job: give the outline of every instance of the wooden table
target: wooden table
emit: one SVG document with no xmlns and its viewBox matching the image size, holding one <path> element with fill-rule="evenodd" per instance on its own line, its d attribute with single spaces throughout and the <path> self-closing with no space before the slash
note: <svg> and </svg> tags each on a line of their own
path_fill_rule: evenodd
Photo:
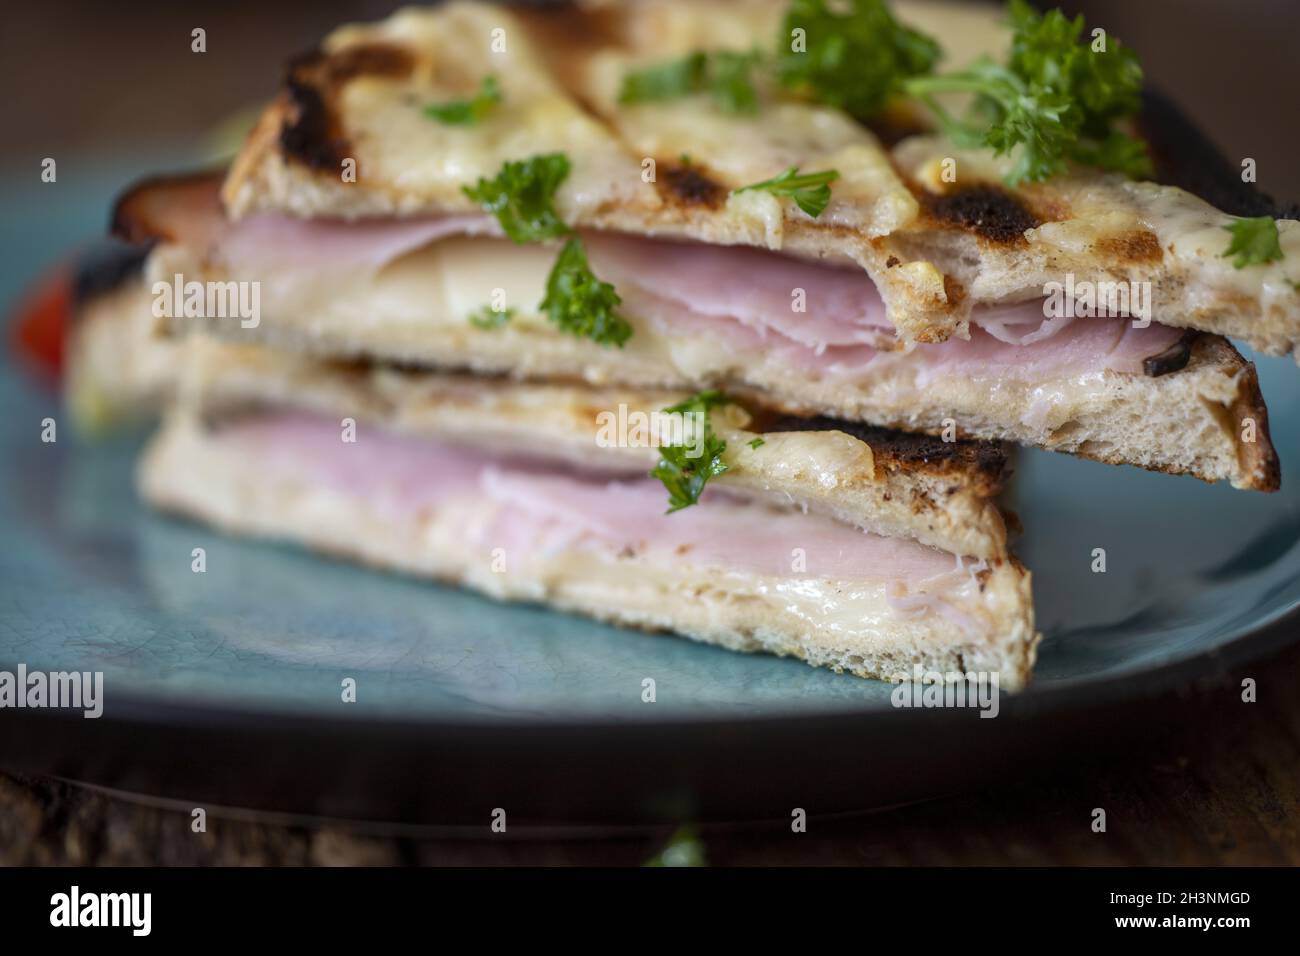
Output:
<svg viewBox="0 0 1300 956">
<path fill-rule="evenodd" d="M 1300 646 L 1247 670 L 1259 681 L 1259 702 L 1232 709 L 1234 720 L 1215 719 L 1176 729 L 1156 742 L 1097 741 L 1092 753 L 1063 753 L 1055 764 L 978 793 L 859 816 L 811 820 L 807 834 L 790 834 L 787 822 L 706 829 L 700 835 L 711 864 L 1008 865 L 1295 865 L 1300 864 L 1300 698 Z M 0 775 L 0 864 L 455 865 L 637 865 L 656 853 L 669 834 L 662 828 L 625 836 L 559 840 L 540 835 L 396 838 L 356 832 L 344 827 L 295 827 L 209 815 L 207 833 L 192 834 L 188 812 L 146 806 L 63 782 Z M 1107 833 L 1092 833 L 1090 813 L 1098 805 L 1108 809 Z"/>
</svg>

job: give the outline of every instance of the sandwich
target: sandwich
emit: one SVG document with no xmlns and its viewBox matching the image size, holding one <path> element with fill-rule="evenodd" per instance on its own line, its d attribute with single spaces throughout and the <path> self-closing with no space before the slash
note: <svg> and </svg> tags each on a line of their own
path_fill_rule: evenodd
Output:
<svg viewBox="0 0 1300 956">
<path fill-rule="evenodd" d="M 115 236 L 148 249 L 140 271 L 103 311 L 172 350 L 163 424 L 140 465 L 140 489 L 150 503 L 240 534 L 278 538 L 389 569 L 742 650 L 764 650 L 872 678 L 909 679 L 913 665 L 944 673 L 994 670 L 1011 690 L 1029 681 L 1037 644 L 1029 574 L 1012 556 L 998 503 L 1012 443 L 1271 492 L 1281 474 L 1255 369 L 1227 339 L 1300 358 L 1300 222 L 1194 196 L 1138 126 L 1142 69 L 1120 41 L 1086 44 L 1083 23 L 1012 0 L 1008 11 L 934 2 L 767 0 L 589 3 L 528 10 L 462 0 L 341 29 L 288 64 L 282 85 L 226 173 L 150 179 L 127 191 L 112 213 Z"/>
<path fill-rule="evenodd" d="M 951 442 L 814 419 L 796 419 L 712 397 L 634 389 L 510 381 L 284 355 L 196 336 L 187 342 L 177 397 L 140 464 L 140 488 L 150 503 L 238 534 L 293 541 L 318 551 L 421 577 L 463 585 L 498 599 L 536 602 L 628 626 L 675 633 L 740 651 L 766 651 L 865 677 L 910 679 L 915 667 L 943 674 L 996 674 L 1000 685 L 1014 691 L 1029 681 L 1037 644 L 1029 574 L 1006 550 L 1006 526 L 994 499 L 1009 473 L 1005 449 L 985 443 Z M 685 504 L 664 472 L 695 442 L 704 443 L 717 478 Z"/>
<path fill-rule="evenodd" d="M 1238 220 L 1178 189 L 1066 162 L 1044 182 L 1026 181 L 1018 159 L 960 147 L 930 131 L 904 136 L 891 148 L 845 105 L 827 105 L 766 77 L 744 52 L 769 47 L 790 23 L 840 33 L 884 5 L 860 0 L 842 23 L 820 3 L 644 3 L 528 13 L 468 1 L 400 12 L 376 25 L 343 27 L 289 66 L 281 94 L 267 109 L 223 182 L 149 181 L 123 198 L 114 220 L 120 236 L 159 244 L 149 262 L 149 282 L 258 285 L 262 315 L 257 323 L 211 320 L 210 331 L 282 349 L 464 371 L 677 389 L 716 388 L 772 408 L 924 433 L 1011 442 L 1262 490 L 1275 490 L 1281 477 L 1254 368 L 1222 335 L 1233 334 L 1268 352 L 1294 352 L 1300 311 L 1300 223 L 1274 220 L 1278 256 L 1228 258 Z M 944 5 L 901 3 L 891 29 L 922 38 L 901 20 L 948 15 Z M 994 11 L 962 12 L 984 26 L 973 35 L 1010 42 Z"/>
<path fill-rule="evenodd" d="M 1030 576 L 1008 551 L 1007 524 L 995 500 L 1010 475 L 1008 449 L 999 444 L 941 440 L 819 418 L 804 418 L 717 398 L 705 402 L 681 392 L 568 383 L 528 383 L 375 362 L 333 360 L 197 335 L 175 338 L 162 335 L 138 250 L 111 248 L 82 264 L 67 391 L 69 408 L 85 430 L 166 413 L 138 469 L 141 493 L 153 506 L 239 534 L 291 541 L 330 555 L 475 589 L 497 599 L 537 602 L 625 625 L 667 631 L 738 650 L 774 652 L 866 677 L 912 679 L 914 668 L 944 674 L 993 673 L 1007 690 L 1021 689 L 1030 677 L 1040 635 L 1035 631 Z M 690 454 L 682 407 L 703 409 L 716 477 L 706 493 L 692 493 L 661 473 L 664 445 L 675 439 Z M 668 512 L 675 502 L 694 509 L 684 516 Z"/>
<path fill-rule="evenodd" d="M 175 391 L 179 356 L 184 342 L 161 333 L 159 320 L 154 316 L 149 288 L 140 280 L 147 249 L 109 241 L 94 248 L 76 262 L 71 291 L 71 323 L 67 339 L 64 402 L 80 432 L 92 434 L 123 425 L 156 419 Z"/>
</svg>

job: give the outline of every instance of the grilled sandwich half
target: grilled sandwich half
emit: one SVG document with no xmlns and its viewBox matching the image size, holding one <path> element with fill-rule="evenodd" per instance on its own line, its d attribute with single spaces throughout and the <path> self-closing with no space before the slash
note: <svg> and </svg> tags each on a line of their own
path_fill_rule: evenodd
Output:
<svg viewBox="0 0 1300 956">
<path fill-rule="evenodd" d="M 214 179 L 153 180 L 125 196 L 115 217 L 123 236 L 158 241 L 145 267 L 149 286 L 162 292 L 188 284 L 257 286 L 261 307 L 255 325 L 234 315 L 173 316 L 172 327 L 326 357 L 364 359 L 532 378 L 577 378 L 592 383 L 680 389 L 715 388 L 791 414 L 814 414 L 922 433 L 1002 440 L 1261 490 L 1276 489 L 1280 473 L 1254 368 L 1221 336 L 1117 318 L 1046 320 L 1038 303 L 986 308 L 976 315 L 967 337 L 903 347 L 885 321 L 879 290 L 865 271 L 766 250 L 593 231 L 581 234 L 592 269 L 617 290 L 631 335 L 619 346 L 568 333 L 540 308 L 558 252 L 555 244 L 518 244 L 498 236 L 494 221 L 473 215 L 346 222 L 263 213 L 232 222 L 221 210 Z M 498 324 L 480 320 L 494 300 L 503 306 Z"/>
<path fill-rule="evenodd" d="M 772 44 L 787 4 L 761 1 L 722 4 L 651 1 L 530 13 L 466 1 L 399 13 L 377 24 L 343 27 L 289 66 L 284 83 L 224 181 L 154 181 L 124 196 L 114 219 L 120 236 L 158 243 L 147 266 L 150 283 L 256 283 L 262 299 L 257 323 L 176 319 L 174 325 L 321 356 L 652 388 L 721 388 L 756 405 L 918 432 L 1019 443 L 1264 491 L 1278 487 L 1279 470 L 1254 369 L 1222 335 L 1238 336 L 1267 351 L 1290 352 L 1300 340 L 1300 223 L 1278 223 L 1282 259 L 1239 270 L 1224 254 L 1233 218 L 1179 189 L 1077 168 L 1044 183 L 1007 188 L 1003 161 L 953 146 L 927 131 L 872 130 L 838 110 L 788 95 L 757 79 L 757 112 L 736 116 L 705 93 L 629 105 L 620 93 L 628 74 L 706 47 L 735 52 Z M 617 291 L 616 330 L 575 330 L 544 303 L 569 241 L 516 242 L 504 222 L 467 193 L 513 163 L 562 156 L 566 171 L 554 185 L 553 211 L 580 243 L 591 273 Z M 939 35 L 956 66 L 1007 43 L 995 11 L 900 2 L 897 15 Z M 813 217 L 790 197 L 744 188 L 793 168 L 837 170 L 827 206 Z M 491 78 L 494 105 L 471 125 L 436 121 L 426 108 L 472 97 Z M 473 323 L 489 304 L 510 321 Z M 1087 300 L 1106 316 L 1074 317 Z"/>
<path fill-rule="evenodd" d="M 670 513 L 666 486 L 647 474 L 675 433 L 655 414 L 687 397 L 682 393 L 512 381 L 432 373 L 369 363 L 341 364 L 194 337 L 186 345 L 178 398 L 141 462 L 140 487 L 149 502 L 237 533 L 287 540 L 376 566 L 469 587 L 496 598 L 536 602 L 629 626 L 672 632 L 737 650 L 771 652 L 866 677 L 912 680 L 914 664 L 941 673 L 997 672 L 1001 686 L 1018 690 L 1030 677 L 1037 644 L 1029 575 L 1007 551 L 1005 526 L 994 500 L 1008 472 L 1004 449 L 997 445 L 943 441 L 809 419 L 791 420 L 731 403 L 705 414 L 726 468 L 691 507 Z"/>
<path fill-rule="evenodd" d="M 289 62 L 281 92 L 238 157 L 223 193 L 234 219 L 260 212 L 344 219 L 481 214 L 462 188 L 527 155 L 565 152 L 573 166 L 555 202 L 561 217 L 573 226 L 722 245 L 740 244 L 859 266 L 878 285 L 890 326 L 908 343 L 964 337 L 980 307 L 1041 300 L 1044 285 L 1072 273 L 1077 281 L 1149 281 L 1155 322 L 1235 337 L 1272 354 L 1294 353 L 1300 337 L 1300 221 L 1279 222 L 1281 259 L 1241 270 L 1225 255 L 1232 218 L 1179 189 L 1079 168 L 1045 182 L 1009 188 L 1002 181 L 1012 157 L 995 159 L 917 130 L 914 116 L 873 131 L 841 111 L 787 95 L 758 79 L 758 112 L 736 116 L 707 93 L 629 104 L 622 95 L 627 74 L 699 52 L 769 50 L 780 42 L 788 0 L 647 0 L 623 4 L 564 5 L 545 13 L 471 2 L 403 10 L 379 23 L 341 27 L 311 53 Z M 984 54 L 1001 59 L 1011 41 L 1002 7 L 901 0 L 891 5 L 901 20 L 936 36 L 947 53 L 943 69 L 961 68 Z M 838 170 L 828 207 L 814 219 L 788 197 L 741 189 L 792 168 Z M 500 87 L 499 106 L 473 127 L 431 121 L 420 107 L 469 96 L 489 74 Z M 355 182 L 340 174 L 348 159 L 355 160 Z M 944 160 L 952 160 L 953 178 L 944 178 Z"/>
</svg>

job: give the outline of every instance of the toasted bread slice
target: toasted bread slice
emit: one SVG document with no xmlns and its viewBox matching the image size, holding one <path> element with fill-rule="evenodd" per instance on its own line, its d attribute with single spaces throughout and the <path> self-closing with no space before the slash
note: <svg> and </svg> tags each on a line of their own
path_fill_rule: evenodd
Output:
<svg viewBox="0 0 1300 956">
<path fill-rule="evenodd" d="M 974 571 L 963 569 L 962 594 L 954 595 L 952 608 L 972 621 L 966 631 L 938 613 L 902 614 L 890 581 L 802 577 L 646 555 L 626 547 L 594 549 L 564 544 L 515 567 L 511 552 L 503 548 L 503 571 L 493 571 L 492 540 L 467 537 L 466 522 L 502 521 L 499 502 L 459 502 L 456 510 L 434 509 L 412 518 L 390 516 L 347 488 L 315 486 L 310 474 L 261 468 L 219 432 L 206 431 L 197 419 L 172 415 L 142 462 L 141 489 L 152 505 L 212 524 L 227 532 L 295 542 L 325 554 L 359 561 L 372 566 L 468 587 L 501 600 L 533 602 L 626 626 L 674 633 L 734 650 L 790 656 L 858 676 L 896 681 L 913 680 L 914 667 L 943 674 L 997 673 L 1001 687 L 1017 691 L 1029 681 L 1039 636 L 1033 629 L 1029 575 L 1011 559 Z M 810 520 L 766 508 L 722 517 L 768 523 L 789 522 L 795 534 Z"/>
<path fill-rule="evenodd" d="M 1146 285 L 1152 315 L 1162 324 L 1240 338 L 1262 353 L 1300 356 L 1300 221 L 1278 221 L 1280 260 L 1239 268 L 1225 254 L 1232 238 L 1226 227 L 1235 219 L 1181 189 L 1083 169 L 1011 191 L 1000 183 L 1010 160 L 958 149 L 938 136 L 916 136 L 903 141 L 893 151 L 895 165 L 921 199 L 921 216 L 887 240 L 903 261 L 922 256 L 966 289 L 972 304 L 1041 299 L 1047 285 L 1069 276 L 1076 282 Z M 942 181 L 943 163 L 954 160 L 961 171 L 957 184 Z"/>
<path fill-rule="evenodd" d="M 283 92 L 268 109 L 232 169 L 223 195 L 233 217 L 268 210 L 310 217 L 424 216 L 474 212 L 461 187 L 494 174 L 502 162 L 559 150 L 570 157 L 574 169 L 558 195 L 557 209 L 571 225 L 725 244 L 746 244 L 862 266 L 879 287 L 893 325 L 905 342 L 936 342 L 967 335 L 972 307 L 1042 296 L 1045 284 L 1069 275 L 1081 282 L 1149 281 L 1153 311 L 1164 324 L 1241 337 L 1264 352 L 1291 353 L 1300 341 L 1300 222 L 1279 223 L 1283 260 L 1237 270 L 1224 257 L 1231 217 L 1181 191 L 1081 170 L 1049 183 L 1010 189 L 1000 185 L 1003 164 L 928 136 L 905 138 L 889 153 L 874 134 L 836 111 L 789 98 L 761 83 L 763 107 L 757 118 L 729 116 L 703 95 L 632 106 L 618 102 L 625 71 L 702 48 L 746 50 L 775 43 L 783 3 L 765 0 L 726 4 L 654 0 L 624 7 L 521 12 L 462 1 L 430 10 L 405 10 L 375 25 L 341 27 L 318 50 L 289 64 Z M 934 33 L 951 53 L 946 65 L 958 66 L 982 52 L 1000 56 L 1007 39 L 997 28 L 1000 10 L 934 3 L 899 3 L 898 16 Z M 812 219 L 787 198 L 735 190 L 791 168 L 839 170 L 827 211 Z M 419 106 L 470 95 L 488 73 L 498 78 L 505 99 L 493 114 L 473 128 L 447 127 L 425 118 Z M 945 183 L 938 171 L 953 159 L 957 180 Z M 355 182 L 341 175 L 347 160 L 355 161 Z"/>
<path fill-rule="evenodd" d="M 601 444 L 599 413 L 632 414 L 680 396 L 451 377 L 409 371 L 332 365 L 192 339 L 179 399 L 141 463 L 140 486 L 149 502 L 235 532 L 295 541 L 326 553 L 469 587 L 499 599 L 532 601 L 630 626 L 669 631 L 736 650 L 773 652 L 866 677 L 910 681 L 914 665 L 942 673 L 993 672 L 1008 690 L 1026 685 L 1037 648 L 1029 574 L 1005 552 L 1003 524 L 990 499 L 1006 471 L 1001 449 L 871 433 L 847 434 L 826 423 L 756 422 L 739 406 L 715 410 L 712 419 L 729 467 L 689 510 L 667 515 L 664 486 L 645 475 L 654 449 Z"/>
<path fill-rule="evenodd" d="M 67 335 L 64 398 L 76 428 L 89 432 L 155 417 L 174 390 L 178 360 L 184 344 L 167 334 L 162 322 L 152 314 L 152 296 L 140 276 L 145 254 L 138 248 L 107 246 L 82 259 L 74 287 L 73 321 Z"/>
<path fill-rule="evenodd" d="M 586 61 L 621 29 L 619 11 L 570 9 L 551 15 L 529 15 L 483 4 L 460 2 L 429 11 L 407 9 L 378 24 L 337 29 L 316 52 L 290 62 L 282 94 L 271 104 L 232 167 L 223 195 L 232 217 L 270 210 L 301 216 L 345 218 L 461 214 L 479 211 L 461 188 L 496 173 L 502 162 L 550 152 L 565 152 L 574 167 L 556 199 L 564 221 L 580 226 L 781 249 L 797 255 L 857 263 L 877 279 L 896 324 L 907 338 L 936 341 L 956 332 L 965 317 L 955 312 L 941 274 L 922 261 L 885 271 L 891 252 L 872 242 L 914 220 L 920 208 L 873 134 L 836 111 L 796 102 L 780 103 L 761 123 L 735 120 L 700 102 L 640 108 L 648 123 L 671 123 L 703 113 L 688 124 L 708 140 L 682 141 L 664 129 L 659 150 L 647 152 L 647 137 L 626 138 L 602 116 L 589 112 L 584 90 L 564 84 L 578 81 L 581 70 L 556 70 L 556 63 Z M 827 211 L 813 220 L 790 202 L 756 191 L 729 198 L 730 191 L 770 177 L 793 165 L 817 170 L 831 164 L 842 174 Z M 486 121 L 470 129 L 443 126 L 424 117 L 418 105 L 469 96 L 488 72 L 496 76 L 504 94 L 501 106 Z M 738 31 L 717 36 L 722 46 L 746 45 L 757 26 L 771 21 L 772 9 L 731 10 Z M 341 173 L 346 159 L 356 160 L 356 182 L 345 182 Z"/>
<path fill-rule="evenodd" d="M 520 245 L 488 236 L 445 238 L 395 255 L 380 224 L 367 226 L 368 239 L 335 223 L 326 239 L 338 263 L 279 261 L 319 242 L 309 224 L 274 225 L 268 242 L 267 221 L 233 228 L 244 254 L 225 256 L 202 242 L 159 244 L 147 264 L 147 281 L 257 284 L 262 314 L 256 323 L 214 318 L 173 320 L 176 329 L 202 328 L 228 338 L 321 356 L 538 378 L 578 378 L 591 384 L 680 389 L 714 387 L 775 409 L 933 434 L 1018 443 L 1259 490 L 1276 490 L 1281 476 L 1254 368 L 1222 338 L 1155 326 L 1133 330 L 1121 319 L 1081 319 L 1046 341 L 1020 347 L 998 340 L 979 326 L 968 339 L 918 345 L 910 351 L 855 344 L 827 347 L 800 339 L 814 315 L 791 314 L 783 283 L 791 262 L 769 252 L 731 250 L 717 271 L 704 265 L 721 254 L 715 246 L 684 247 L 590 234 L 587 246 L 601 269 L 618 267 L 623 315 L 635 331 L 620 349 L 561 332 L 538 308 L 555 250 L 545 245 Z M 813 303 L 873 294 L 868 280 L 844 294 L 845 270 L 800 263 L 798 283 Z M 148 197 L 163 185 L 131 193 L 118 211 L 125 230 L 170 235 L 171 221 L 150 222 L 145 210 L 166 205 Z M 482 329 L 468 319 L 501 290 L 517 314 L 501 328 Z M 776 285 L 747 306 L 740 300 L 769 276 Z M 688 287 L 667 288 L 690 268 L 699 273 Z M 709 312 L 693 308 L 708 293 L 716 299 Z M 443 229 L 446 219 L 413 227 Z M 736 318 L 742 305 L 752 310 L 749 320 Z M 193 198 L 187 183 L 179 194 Z"/>
<path fill-rule="evenodd" d="M 407 435 L 475 445 L 645 475 L 658 459 L 656 414 L 689 397 L 689 392 L 516 382 L 509 379 L 433 373 L 363 362 L 341 363 L 194 336 L 176 372 L 204 417 L 219 419 L 247 408 L 291 408 L 373 424 Z M 712 413 L 713 429 L 726 443 L 726 471 L 716 481 L 734 494 L 788 504 L 886 536 L 914 538 L 925 545 L 976 558 L 998 559 L 1006 556 L 1006 528 L 995 502 L 1011 469 L 1002 444 L 941 440 L 821 419 L 804 419 L 755 410 L 734 402 Z"/>
</svg>

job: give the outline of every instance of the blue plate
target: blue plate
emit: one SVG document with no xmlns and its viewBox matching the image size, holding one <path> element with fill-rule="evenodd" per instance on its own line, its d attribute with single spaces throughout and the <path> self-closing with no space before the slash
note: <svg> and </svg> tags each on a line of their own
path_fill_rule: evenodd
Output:
<svg viewBox="0 0 1300 956">
<path fill-rule="evenodd" d="M 1282 492 L 1268 496 L 1033 451 L 1021 455 L 1010 501 L 1026 528 L 1017 550 L 1032 573 L 1043 642 L 1033 689 L 1004 704 L 1005 720 L 950 723 L 955 716 L 894 710 L 887 685 L 813 669 L 794 661 L 736 654 L 666 636 L 648 635 L 336 563 L 286 547 L 240 541 L 147 511 L 133 492 L 133 465 L 144 434 L 85 442 L 64 422 L 58 400 L 6 366 L 0 372 L 0 452 L 5 490 L 0 499 L 0 669 L 103 671 L 106 716 L 89 722 L 49 713 L 0 714 L 23 733 L 0 745 L 0 761 L 136 789 L 206 794 L 222 802 L 390 819 L 450 820 L 477 815 L 491 788 L 517 784 L 539 820 L 576 819 L 588 809 L 605 819 L 638 819 L 709 810 L 742 815 L 765 760 L 787 774 L 828 775 L 847 743 L 887 767 L 919 746 L 961 745 L 967 757 L 1014 753 L 1027 734 L 1042 743 L 1048 717 L 1195 678 L 1300 634 L 1288 617 L 1300 603 L 1300 484 L 1285 472 L 1300 459 L 1300 372 L 1290 360 L 1257 359 L 1284 473 Z M 837 809 L 916 796 L 934 784 L 911 772 L 891 786 L 840 770 Z M 700 780 L 730 760 L 754 762 L 738 795 L 711 803 Z M 589 761 L 590 781 L 567 780 L 563 806 L 534 799 L 567 761 Z M 115 182 L 94 198 L 72 190 L 61 199 L 99 214 Z M 328 783 L 342 761 L 366 777 L 342 791 Z M 72 213 L 37 211 L 28 197 L 27 214 L 70 218 L 48 241 L 77 234 Z M 57 443 L 39 440 L 45 416 L 61 420 Z M 826 744 L 821 762 L 801 767 L 791 752 L 813 761 L 812 737 Z M 191 572 L 191 550 L 207 549 L 207 572 Z M 356 679 L 356 703 L 342 703 L 341 682 Z M 657 702 L 641 701 L 645 677 L 656 679 Z M 1096 548 L 1106 550 L 1106 573 L 1091 571 Z M 411 791 L 411 779 L 431 777 L 441 786 Z M 232 767 L 264 769 L 232 783 Z M 10 299 L 22 275 L 8 275 L 4 291 Z"/>
<path fill-rule="evenodd" d="M 796 661 L 732 653 L 679 639 L 624 630 L 532 607 L 499 604 L 476 595 L 319 558 L 297 549 L 232 539 L 197 525 L 152 514 L 133 493 L 133 465 L 144 435 L 81 441 L 66 425 L 55 444 L 40 441 L 41 419 L 61 416 L 56 400 L 7 372 L 0 380 L 0 452 L 6 464 L 0 519 L 7 540 L 0 559 L 0 664 L 26 663 L 30 668 L 104 671 L 109 696 L 237 710 L 339 717 L 342 678 L 357 680 L 355 715 L 439 720 L 658 720 L 716 715 L 747 716 L 889 708 L 889 685 L 814 669 Z M 1300 482 L 1285 481 L 1282 492 L 1268 495 L 1027 451 L 1020 458 L 1010 500 L 1026 527 L 1016 549 L 1032 571 L 1042 641 L 1034 691 L 1114 680 L 1214 652 L 1288 614 L 1300 603 Z M 1262 383 L 1273 410 L 1274 436 L 1284 462 L 1300 460 L 1296 440 L 1300 374 L 1287 360 L 1260 361 Z M 642 703 L 641 681 L 655 678 L 658 701 Z M 207 572 L 191 571 L 191 550 L 207 551 Z M 1105 549 L 1106 572 L 1092 572 L 1096 548 Z"/>
</svg>

